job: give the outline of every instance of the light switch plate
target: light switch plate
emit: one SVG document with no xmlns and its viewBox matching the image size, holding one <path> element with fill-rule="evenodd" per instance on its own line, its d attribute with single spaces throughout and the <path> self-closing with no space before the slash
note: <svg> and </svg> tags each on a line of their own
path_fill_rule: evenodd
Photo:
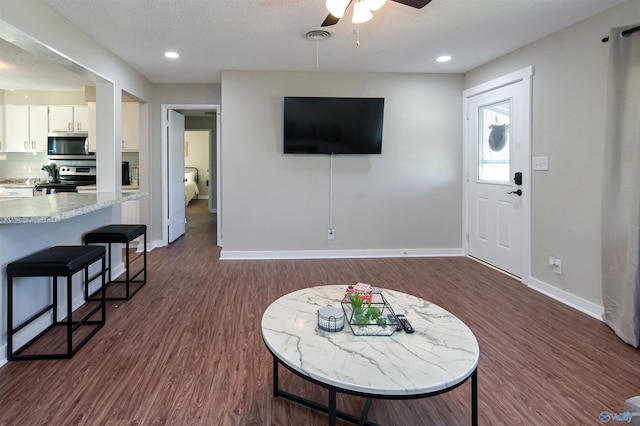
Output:
<svg viewBox="0 0 640 426">
<path fill-rule="evenodd" d="M 540 157 L 533 157 L 532 161 L 533 165 L 533 170 L 537 170 L 548 171 L 549 169 L 548 157 L 547 156 L 544 156 Z"/>
</svg>

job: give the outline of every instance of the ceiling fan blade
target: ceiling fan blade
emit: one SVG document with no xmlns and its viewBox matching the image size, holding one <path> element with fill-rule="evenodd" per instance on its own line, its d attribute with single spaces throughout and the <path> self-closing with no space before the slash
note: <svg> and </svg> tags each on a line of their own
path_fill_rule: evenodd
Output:
<svg viewBox="0 0 640 426">
<path fill-rule="evenodd" d="M 429 4 L 432 0 L 390 0 L 392 1 L 409 6 L 415 8 L 420 9 L 424 7 Z"/>
<path fill-rule="evenodd" d="M 334 25 L 338 23 L 340 19 L 331 14 L 329 14 L 325 19 L 321 25 L 321 27 L 329 26 Z M 352 4 L 353 0 L 350 0 L 346 7 L 345 8 L 345 12 L 347 8 L 348 9 L 351 4 Z"/>
<path fill-rule="evenodd" d="M 328 14 L 328 15 L 323 22 L 322 21 L 321 27 L 330 26 L 337 24 L 339 22 L 340 18 L 337 18 L 331 14 Z"/>
</svg>

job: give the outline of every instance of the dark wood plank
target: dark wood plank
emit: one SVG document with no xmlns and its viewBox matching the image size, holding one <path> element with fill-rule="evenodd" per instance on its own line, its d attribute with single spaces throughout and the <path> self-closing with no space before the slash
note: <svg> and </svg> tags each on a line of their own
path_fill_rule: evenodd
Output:
<svg viewBox="0 0 640 426">
<path fill-rule="evenodd" d="M 240 425 L 326 425 L 326 415 L 272 395 L 271 358 L 261 339 L 260 323 L 263 310 L 279 296 L 304 287 L 325 284 L 346 284 L 362 281 L 416 295 L 440 305 L 462 319 L 475 333 L 482 349 L 479 370 L 479 418 L 481 424 L 597 424 L 600 411 L 622 412 L 625 399 L 640 394 L 640 352 L 621 342 L 606 325 L 530 289 L 516 281 L 470 259 L 458 258 L 220 261 L 215 234 L 215 215 L 208 214 L 205 200 L 196 200 L 188 208 L 187 233 L 172 245 L 149 252 L 149 283 L 128 302 L 108 302 L 107 325 L 70 360 L 11 362 L 0 368 L 0 424 L 23 425 L 95 424 Z M 465 425 L 470 423 L 470 382 L 449 393 L 428 399 L 404 401 L 375 400 L 369 418 L 384 425 Z M 325 402 L 328 392 L 284 370 L 280 372 L 282 388 Z M 339 394 L 338 409 L 358 413 L 365 400 Z"/>
</svg>

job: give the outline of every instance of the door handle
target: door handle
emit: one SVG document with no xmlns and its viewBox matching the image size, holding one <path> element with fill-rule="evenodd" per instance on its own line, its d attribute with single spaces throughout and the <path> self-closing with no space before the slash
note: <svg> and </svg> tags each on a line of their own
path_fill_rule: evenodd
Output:
<svg viewBox="0 0 640 426">
<path fill-rule="evenodd" d="M 508 192 L 507 194 L 515 194 L 519 196 L 522 196 L 522 190 L 518 189 L 518 190 Z"/>
</svg>

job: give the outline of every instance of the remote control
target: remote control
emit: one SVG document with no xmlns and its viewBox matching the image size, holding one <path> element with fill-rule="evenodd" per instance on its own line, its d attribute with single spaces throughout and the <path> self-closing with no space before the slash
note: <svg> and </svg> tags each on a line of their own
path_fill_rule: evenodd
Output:
<svg viewBox="0 0 640 426">
<path fill-rule="evenodd" d="M 396 315 L 396 316 L 400 322 L 406 333 L 412 333 L 415 331 L 407 319 L 405 315 L 401 314 Z"/>
<path fill-rule="evenodd" d="M 396 332 L 403 329 L 402 324 L 398 321 L 396 316 L 394 314 L 390 313 L 387 316 L 389 320 L 389 322 L 396 324 L 397 324 Z"/>
</svg>

